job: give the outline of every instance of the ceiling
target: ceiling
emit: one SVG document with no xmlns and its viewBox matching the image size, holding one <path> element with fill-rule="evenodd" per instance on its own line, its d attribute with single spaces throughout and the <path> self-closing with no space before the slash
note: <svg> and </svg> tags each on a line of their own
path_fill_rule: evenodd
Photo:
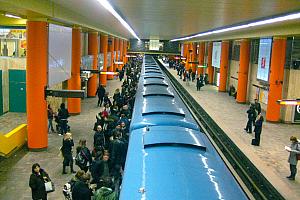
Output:
<svg viewBox="0 0 300 200">
<path fill-rule="evenodd" d="M 109 0 L 115 9 L 121 14 L 134 30 L 141 39 L 172 39 L 206 31 L 217 28 L 230 25 L 286 13 L 300 11 L 300 0 Z M 118 21 L 95 0 L 0 0 L 0 12 L 10 12 L 21 15 L 26 18 L 45 18 L 56 21 L 69 25 L 75 24 L 83 27 L 87 30 L 93 30 L 128 39 L 133 37 Z M 295 31 L 294 25 L 299 26 L 299 20 L 290 26 Z M 277 28 L 280 33 L 280 28 L 273 25 L 272 27 Z M 277 26 L 288 26 L 282 23 Z M 262 31 L 260 27 L 258 30 Z"/>
</svg>

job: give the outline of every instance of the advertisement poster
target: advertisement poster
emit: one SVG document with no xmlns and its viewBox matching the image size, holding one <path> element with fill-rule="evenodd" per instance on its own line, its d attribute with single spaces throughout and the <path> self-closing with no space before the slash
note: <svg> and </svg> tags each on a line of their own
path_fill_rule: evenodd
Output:
<svg viewBox="0 0 300 200">
<path fill-rule="evenodd" d="M 221 42 L 213 42 L 213 46 L 212 59 L 212 66 L 218 68 L 220 68 L 220 64 L 221 50 Z"/>
<path fill-rule="evenodd" d="M 258 62 L 257 79 L 268 82 L 267 81 L 269 80 L 270 61 L 272 45 L 272 39 L 270 38 L 266 38 L 264 39 L 260 39 L 259 52 Z"/>
</svg>

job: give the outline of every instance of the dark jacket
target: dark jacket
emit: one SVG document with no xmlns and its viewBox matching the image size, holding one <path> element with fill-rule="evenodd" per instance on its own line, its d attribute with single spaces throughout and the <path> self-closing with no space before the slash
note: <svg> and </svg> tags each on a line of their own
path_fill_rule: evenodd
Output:
<svg viewBox="0 0 300 200">
<path fill-rule="evenodd" d="M 96 131 L 94 135 L 94 147 L 104 147 L 105 145 L 106 140 L 105 142 L 105 136 L 103 131 L 100 132 Z"/>
<path fill-rule="evenodd" d="M 72 139 L 66 139 L 68 140 L 63 140 L 62 152 L 63 156 L 71 154 L 72 156 L 72 148 L 74 145 L 74 143 Z"/>
<path fill-rule="evenodd" d="M 72 193 L 72 199 L 75 200 L 91 200 L 92 192 L 89 188 L 87 184 L 82 181 L 77 181 L 79 182 L 76 182 L 73 188 Z"/>
<path fill-rule="evenodd" d="M 256 116 L 255 117 L 256 112 L 255 114 L 255 109 L 252 107 L 251 107 L 247 110 L 248 118 L 248 119 L 253 120 L 254 120 Z"/>
<path fill-rule="evenodd" d="M 254 126 L 255 126 L 254 131 L 255 133 L 260 134 L 261 134 L 262 129 L 262 125 L 264 120 L 263 116 L 260 116 L 260 118 L 256 120 Z"/>
<path fill-rule="evenodd" d="M 47 199 L 47 194 L 45 188 L 45 182 L 43 177 L 47 177 L 47 178 L 50 182 L 50 179 L 47 173 L 42 169 L 40 169 L 40 175 L 36 174 L 37 173 L 32 173 L 30 177 L 29 184 L 30 187 L 32 191 L 32 199 L 34 200 L 43 199 Z"/>
<path fill-rule="evenodd" d="M 93 161 L 91 168 L 91 174 L 93 178 L 93 180 L 97 183 L 98 183 L 100 179 L 104 174 L 103 175 L 104 171 L 104 167 L 105 163 L 107 163 L 109 172 L 111 175 L 113 172 L 113 167 L 111 162 L 109 161 L 111 160 L 105 161 L 98 159 L 97 159 Z"/>
<path fill-rule="evenodd" d="M 66 119 L 70 116 L 68 110 L 66 109 L 59 109 L 58 115 L 59 119 Z"/>
<path fill-rule="evenodd" d="M 99 98 L 103 98 L 105 94 L 105 92 L 106 92 L 104 87 L 102 85 L 100 86 L 99 86 L 96 92 L 96 96 L 97 94 Z"/>
<path fill-rule="evenodd" d="M 83 156 L 86 160 L 87 162 L 88 160 L 91 165 L 92 161 L 92 157 L 90 152 L 88 148 L 87 147 L 83 147 L 79 146 L 76 148 L 76 154 L 77 154 L 81 151 L 83 151 Z"/>
<path fill-rule="evenodd" d="M 260 103 L 256 102 L 258 103 L 255 103 L 254 107 L 255 105 L 255 110 L 259 113 L 257 114 L 261 113 L 261 107 Z"/>
</svg>

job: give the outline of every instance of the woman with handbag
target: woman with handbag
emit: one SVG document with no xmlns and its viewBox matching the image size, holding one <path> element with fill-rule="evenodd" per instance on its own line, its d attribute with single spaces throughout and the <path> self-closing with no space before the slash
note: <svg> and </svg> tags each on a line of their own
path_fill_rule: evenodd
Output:
<svg viewBox="0 0 300 200">
<path fill-rule="evenodd" d="M 32 199 L 34 200 L 38 200 L 42 199 L 43 200 L 47 200 L 47 194 L 45 184 L 45 182 L 49 182 L 51 181 L 49 175 L 42 169 L 41 169 L 39 164 L 38 163 L 34 163 L 32 167 L 32 173 L 30 177 L 29 184 L 30 187 L 32 191 Z"/>
<path fill-rule="evenodd" d="M 86 141 L 85 139 L 81 139 L 79 142 L 79 146 L 76 148 L 76 152 L 75 163 L 80 169 L 85 171 L 86 172 L 88 171 L 89 167 L 89 166 L 92 162 L 92 157 L 90 151 L 86 146 Z"/>
<path fill-rule="evenodd" d="M 290 139 L 291 143 L 290 147 L 289 147 L 284 148 L 289 152 L 290 152 L 289 156 L 288 161 L 290 165 L 290 172 L 291 172 L 290 176 L 286 177 L 290 180 L 295 180 L 295 178 L 297 171 L 297 165 L 300 153 L 300 143 L 296 137 L 295 136 L 291 136 Z"/>
</svg>

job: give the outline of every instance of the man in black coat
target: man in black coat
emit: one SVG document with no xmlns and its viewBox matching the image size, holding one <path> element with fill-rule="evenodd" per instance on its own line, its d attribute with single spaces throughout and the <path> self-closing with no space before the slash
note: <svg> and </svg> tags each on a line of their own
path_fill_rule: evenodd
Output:
<svg viewBox="0 0 300 200">
<path fill-rule="evenodd" d="M 258 99 L 255 99 L 255 105 L 254 103 L 255 109 L 256 110 L 258 115 L 261 113 L 261 106 L 259 102 L 258 103 Z"/>
<path fill-rule="evenodd" d="M 259 114 L 256 119 L 254 126 L 255 126 L 254 130 L 255 134 L 255 143 L 252 145 L 259 146 L 260 144 L 260 137 L 262 130 L 262 126 L 264 119 L 262 115 L 260 114 Z"/>
<path fill-rule="evenodd" d="M 96 92 L 96 95 L 98 95 L 98 101 L 97 106 L 101 106 L 100 107 L 102 106 L 103 99 L 105 95 L 106 90 L 105 90 L 104 86 L 100 84 Z"/>
<path fill-rule="evenodd" d="M 252 123 L 255 119 L 255 111 L 256 113 L 254 106 L 251 104 L 249 109 L 247 111 L 248 117 L 248 121 L 245 129 L 243 130 L 245 130 L 249 133 L 252 133 Z"/>
<path fill-rule="evenodd" d="M 62 132 L 62 134 L 65 134 L 68 130 L 68 123 L 67 125 L 68 121 L 67 120 L 69 116 L 70 116 L 68 111 L 65 106 L 65 103 L 61 103 L 60 108 L 58 112 L 58 116 Z"/>
</svg>

